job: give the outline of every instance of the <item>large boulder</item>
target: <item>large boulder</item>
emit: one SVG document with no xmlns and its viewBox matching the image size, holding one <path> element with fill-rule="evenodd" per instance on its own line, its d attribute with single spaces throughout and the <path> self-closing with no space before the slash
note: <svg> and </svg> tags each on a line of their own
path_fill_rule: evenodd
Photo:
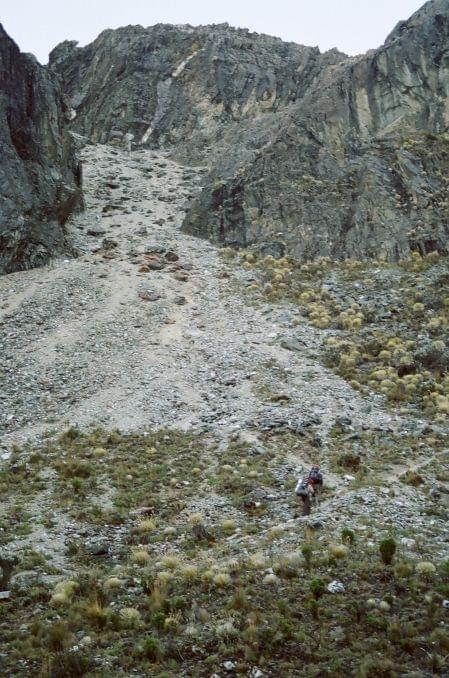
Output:
<svg viewBox="0 0 449 678">
<path fill-rule="evenodd" d="M 64 129 L 65 117 L 68 112 L 55 77 L 30 55 L 22 54 L 17 46 L 9 37 L 0 24 L 0 269 L 0 273 L 7 273 L 44 264 L 53 256 L 64 251 L 67 246 L 65 236 L 64 225 L 71 212 L 81 203 L 81 168 L 76 159 L 69 134 Z"/>
</svg>

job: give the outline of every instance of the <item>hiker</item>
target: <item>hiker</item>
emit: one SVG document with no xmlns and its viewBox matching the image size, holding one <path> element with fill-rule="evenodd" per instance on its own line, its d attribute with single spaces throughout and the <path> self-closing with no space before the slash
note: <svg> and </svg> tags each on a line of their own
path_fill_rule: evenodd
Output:
<svg viewBox="0 0 449 678">
<path fill-rule="evenodd" d="M 297 496 L 301 497 L 303 504 L 302 516 L 306 516 L 310 514 L 312 501 L 323 486 L 323 476 L 321 471 L 319 465 L 313 465 L 312 468 L 307 477 L 298 480 L 295 490 Z"/>
<path fill-rule="evenodd" d="M 321 489 L 323 485 L 323 476 L 319 465 L 313 465 L 308 477 L 309 483 L 313 484 L 313 487 L 317 489 Z"/>
</svg>

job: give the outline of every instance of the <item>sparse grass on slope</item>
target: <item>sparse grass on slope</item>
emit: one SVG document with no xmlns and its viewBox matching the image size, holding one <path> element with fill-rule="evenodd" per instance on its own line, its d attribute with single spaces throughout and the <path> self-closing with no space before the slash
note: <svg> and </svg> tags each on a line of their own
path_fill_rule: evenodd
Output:
<svg viewBox="0 0 449 678">
<path fill-rule="evenodd" d="M 373 390 L 381 393 L 392 403 L 405 405 L 412 404 L 440 423 L 447 423 L 449 413 L 449 259 L 434 252 L 423 257 L 415 251 L 410 260 L 398 263 L 348 261 L 336 262 L 326 258 L 302 264 L 291 258 L 275 259 L 270 256 L 262 257 L 253 252 L 237 252 L 225 248 L 223 256 L 254 272 L 256 279 L 247 288 L 254 298 L 274 302 L 285 300 L 296 303 L 312 325 L 323 331 L 322 357 L 325 363 L 346 379 L 354 388 L 366 393 Z"/>
<path fill-rule="evenodd" d="M 2 476 L 9 500 L 24 511 L 35 494 L 20 496 L 26 468 L 30 477 L 38 470 L 52 488 L 45 511 L 61 511 L 70 517 L 79 539 L 68 538 L 65 571 L 52 564 L 51 554 L 16 548 L 11 598 L 0 603 L 2 658 L 5 675 L 76 676 L 146 675 L 159 676 L 205 676 L 224 672 L 223 662 L 233 662 L 237 675 L 248 675 L 256 667 L 270 676 L 377 676 L 445 674 L 449 643 L 448 611 L 443 601 L 449 598 L 449 566 L 433 542 L 438 533 L 435 518 L 432 538 L 408 527 L 407 538 L 416 542 L 415 550 L 403 547 L 401 529 L 383 525 L 354 504 L 348 516 L 336 497 L 332 505 L 341 516 L 337 525 L 318 515 L 310 520 L 284 520 L 294 516 L 293 477 L 287 472 L 289 454 L 298 454 L 307 465 L 316 452 L 308 438 L 291 434 L 265 435 L 266 454 L 255 456 L 249 444 L 233 442 L 220 454 L 210 438 L 163 430 L 143 436 L 97 431 L 88 435 L 73 429 L 29 455 L 16 451 L 20 474 L 10 467 Z M 350 438 L 337 425 L 321 454 L 337 477 L 351 469 L 361 490 L 370 482 L 359 466 L 372 470 L 372 482 L 404 455 L 411 457 L 444 452 L 444 441 L 435 436 L 421 441 L 379 433 Z M 108 542 L 103 555 L 95 555 L 88 549 L 93 537 Z M 31 584 L 21 588 L 14 577 L 31 571 L 37 575 Z M 331 593 L 327 587 L 334 581 L 343 583 L 344 591 Z M 13 522 L 2 523 L 10 539 L 15 539 Z M 324 501 L 332 500 L 335 490 L 330 479 Z M 422 486 L 412 484 L 410 491 L 424 497 Z M 258 491 L 262 491 L 262 501 L 247 502 Z M 264 501 L 263 492 L 271 494 L 278 502 Z M 443 459 L 437 467 L 441 474 L 448 468 Z M 108 497 L 108 506 L 100 504 L 103 493 Z M 75 477 L 83 482 L 77 489 L 72 483 Z M 219 502 L 216 507 L 210 499 L 212 491 Z M 382 503 L 374 510 L 381 515 Z"/>
</svg>

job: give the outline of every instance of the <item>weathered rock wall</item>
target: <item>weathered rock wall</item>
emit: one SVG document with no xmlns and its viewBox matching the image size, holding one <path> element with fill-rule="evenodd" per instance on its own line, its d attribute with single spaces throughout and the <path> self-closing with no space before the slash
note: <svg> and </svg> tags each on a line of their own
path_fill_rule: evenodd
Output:
<svg viewBox="0 0 449 678">
<path fill-rule="evenodd" d="M 59 74 L 62 84 L 76 115 L 72 127 L 95 141 L 118 141 L 127 133 L 133 134 L 136 143 L 185 146 L 187 156 L 204 155 L 204 145 L 198 150 L 192 142 L 192 136 L 207 146 L 214 146 L 226 126 L 234 122 L 243 122 L 274 111 L 301 96 L 327 63 L 335 63 L 347 57 L 334 50 L 322 56 L 318 49 L 283 42 L 279 39 L 230 28 L 226 25 L 196 27 L 159 24 L 149 28 L 134 26 L 105 31 L 90 45 L 80 49 L 75 42 L 63 42 L 50 54 L 50 68 Z"/>
<path fill-rule="evenodd" d="M 349 58 L 335 50 L 321 54 L 317 48 L 304 47 L 223 25 L 204 27 L 158 25 L 148 29 L 134 26 L 105 31 L 90 45 L 80 48 L 74 42 L 61 43 L 50 56 L 51 69 L 57 73 L 74 110 L 73 128 L 96 141 L 123 143 L 124 134 L 133 134 L 135 145 L 168 146 L 178 158 L 209 165 L 202 193 L 187 212 L 184 229 L 217 242 L 261 246 L 273 252 L 288 251 L 301 258 L 329 255 L 336 258 L 383 256 L 394 259 L 405 256 L 413 249 L 447 249 L 449 206 L 447 199 L 449 138 L 449 0 L 433 0 L 391 33 L 383 46 L 360 57 Z"/>
<path fill-rule="evenodd" d="M 186 218 L 185 227 L 190 232 L 222 242 L 263 243 L 267 249 L 286 250 L 302 258 L 321 256 L 346 257 L 385 256 L 391 259 L 407 256 L 412 248 L 427 251 L 434 249 L 447 250 L 449 239 L 448 219 L 449 119 L 449 2 L 442 0 L 429 3 L 408 21 L 399 25 L 381 48 L 362 57 L 350 59 L 324 71 L 301 100 L 289 106 L 271 130 L 272 137 L 248 162 L 214 168 L 208 183 Z"/>
<path fill-rule="evenodd" d="M 64 129 L 64 105 L 61 93 L 54 77 L 30 55 L 22 54 L 0 24 L 0 269 L 0 273 L 16 271 L 43 264 L 66 247 L 63 225 L 71 212 L 81 200 L 81 170 L 74 154 L 69 135 Z"/>
</svg>

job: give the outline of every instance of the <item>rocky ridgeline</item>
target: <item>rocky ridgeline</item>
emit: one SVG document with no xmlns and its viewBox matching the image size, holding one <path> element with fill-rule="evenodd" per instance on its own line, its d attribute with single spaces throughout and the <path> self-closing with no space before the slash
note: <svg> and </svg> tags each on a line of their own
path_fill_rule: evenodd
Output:
<svg viewBox="0 0 449 678">
<path fill-rule="evenodd" d="M 0 24 L 0 260 L 0 273 L 21 270 L 45 263 L 51 256 L 66 249 L 64 223 L 81 199 L 81 169 L 75 157 L 69 135 L 63 131 L 65 107 L 55 78 L 30 55 L 22 54 Z"/>
<path fill-rule="evenodd" d="M 184 223 L 184 230 L 219 243 L 260 244 L 264 250 L 277 255 L 286 251 L 302 259 L 321 256 L 365 258 L 383 253 L 389 260 L 407 256 L 412 249 L 423 252 L 447 250 L 447 226 L 448 94 L 447 50 L 449 25 L 448 0 L 433 0 L 395 28 L 382 47 L 361 57 L 349 58 L 335 50 L 326 53 L 223 25 L 204 27 L 158 25 L 150 28 L 134 26 L 104 31 L 93 43 L 80 49 L 74 42 L 64 42 L 51 53 L 50 68 L 57 73 L 74 110 L 71 127 L 96 141 L 120 142 L 126 134 L 133 134 L 135 146 L 166 147 L 186 162 L 207 162 L 209 169 L 202 191 L 189 210 Z"/>
</svg>

